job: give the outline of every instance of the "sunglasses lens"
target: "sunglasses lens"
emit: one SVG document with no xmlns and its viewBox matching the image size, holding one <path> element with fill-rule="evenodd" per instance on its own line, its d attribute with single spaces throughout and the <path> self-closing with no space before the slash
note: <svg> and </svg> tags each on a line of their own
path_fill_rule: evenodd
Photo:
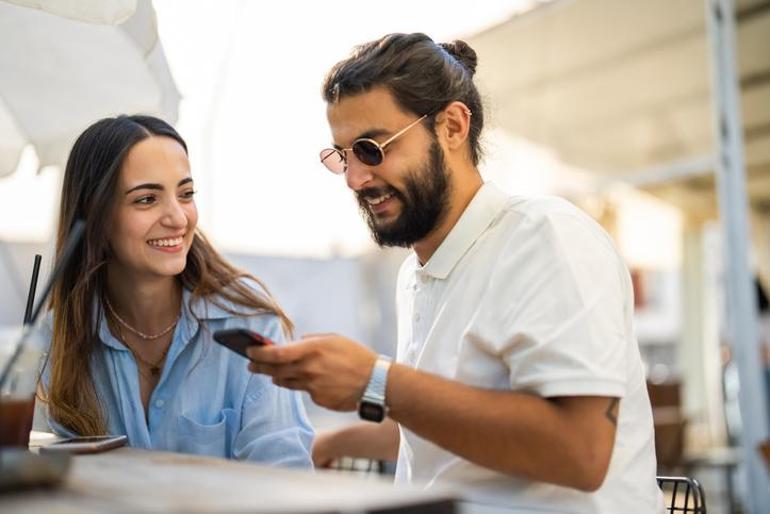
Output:
<svg viewBox="0 0 770 514">
<path fill-rule="evenodd" d="M 346 163 L 342 152 L 332 148 L 321 150 L 320 157 L 321 162 L 332 172 L 339 175 L 345 171 Z"/>
<path fill-rule="evenodd" d="M 356 157 L 364 164 L 368 166 L 378 166 L 383 160 L 383 153 L 380 147 L 372 141 L 368 140 L 357 140 L 352 146 L 352 150 Z"/>
</svg>

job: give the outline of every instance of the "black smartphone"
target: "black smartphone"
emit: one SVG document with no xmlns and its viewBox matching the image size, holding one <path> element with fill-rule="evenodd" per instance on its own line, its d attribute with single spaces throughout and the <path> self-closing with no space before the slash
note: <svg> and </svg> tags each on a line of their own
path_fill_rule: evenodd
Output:
<svg viewBox="0 0 770 514">
<path fill-rule="evenodd" d="M 106 435 L 102 436 L 90 436 L 67 438 L 39 448 L 40 453 L 69 453 L 80 454 L 97 453 L 124 446 L 127 442 L 127 436 L 123 435 Z"/>
<path fill-rule="evenodd" d="M 214 340 L 233 351 L 247 358 L 246 349 L 251 346 L 263 346 L 275 344 L 270 339 L 255 332 L 241 328 L 229 329 L 214 331 L 213 336 Z"/>
</svg>

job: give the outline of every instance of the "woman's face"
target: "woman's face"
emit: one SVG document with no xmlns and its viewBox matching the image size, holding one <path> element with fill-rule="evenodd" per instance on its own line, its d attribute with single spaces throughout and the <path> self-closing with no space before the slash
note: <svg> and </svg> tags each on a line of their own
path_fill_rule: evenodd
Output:
<svg viewBox="0 0 770 514">
<path fill-rule="evenodd" d="M 194 190 L 188 158 L 184 148 L 172 138 L 163 136 L 152 136 L 134 145 L 128 153 L 121 169 L 115 194 L 115 206 L 113 211 L 109 241 L 113 256 L 111 266 L 120 268 L 120 275 L 139 278 L 164 277 L 179 275 L 185 268 L 187 254 L 191 246 L 198 218 L 196 206 L 193 198 Z"/>
</svg>

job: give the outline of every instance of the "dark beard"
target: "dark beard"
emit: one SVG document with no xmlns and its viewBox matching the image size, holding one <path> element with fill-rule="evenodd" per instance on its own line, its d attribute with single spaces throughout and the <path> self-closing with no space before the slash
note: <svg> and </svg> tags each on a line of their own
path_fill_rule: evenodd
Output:
<svg viewBox="0 0 770 514">
<path fill-rule="evenodd" d="M 447 214 L 451 187 L 442 149 L 434 140 L 429 150 L 429 163 L 418 171 L 409 171 L 405 181 L 405 192 L 399 191 L 391 187 L 385 188 L 373 188 L 361 190 L 356 195 L 361 213 L 365 219 L 375 242 L 380 246 L 409 247 L 426 236 L 441 223 Z M 386 225 L 378 225 L 375 217 L 366 201 L 366 197 L 377 197 L 390 192 L 402 202 L 403 210 L 396 220 Z"/>
</svg>

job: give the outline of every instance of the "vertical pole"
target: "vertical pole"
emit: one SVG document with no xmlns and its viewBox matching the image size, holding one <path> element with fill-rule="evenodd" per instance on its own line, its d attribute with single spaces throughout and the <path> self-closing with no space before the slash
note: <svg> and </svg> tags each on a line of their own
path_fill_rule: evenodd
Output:
<svg viewBox="0 0 770 514">
<path fill-rule="evenodd" d="M 748 484 L 748 509 L 753 513 L 767 512 L 770 501 L 770 480 L 757 449 L 758 444 L 768 437 L 768 417 L 759 348 L 756 300 L 752 274 L 749 268 L 748 209 L 740 101 L 736 61 L 737 57 L 734 8 L 732 0 L 707 0 L 707 15 L 711 47 L 711 62 L 715 137 L 718 153 L 716 175 L 725 253 L 725 280 L 728 302 L 728 325 L 734 357 L 738 367 L 740 386 L 739 401 L 743 426 L 742 449 Z"/>
</svg>

